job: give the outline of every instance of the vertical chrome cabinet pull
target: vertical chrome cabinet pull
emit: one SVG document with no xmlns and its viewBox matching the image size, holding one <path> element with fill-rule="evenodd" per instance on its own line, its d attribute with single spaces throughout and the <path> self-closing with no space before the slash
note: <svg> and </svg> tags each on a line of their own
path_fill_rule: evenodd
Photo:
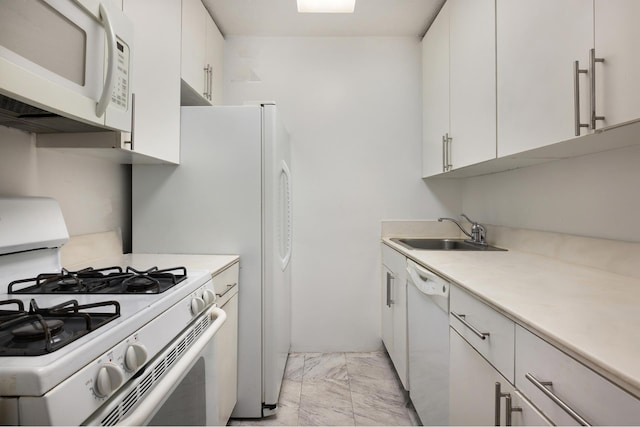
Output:
<svg viewBox="0 0 640 427">
<path fill-rule="evenodd" d="M 446 157 L 447 149 L 447 141 L 445 136 L 443 134 L 442 139 L 442 162 L 443 172 L 447 172 L 447 161 Z"/>
<path fill-rule="evenodd" d="M 213 76 L 213 68 L 209 63 L 208 65 L 209 74 L 208 93 L 208 98 L 211 102 L 212 100 L 212 96 Z"/>
<path fill-rule="evenodd" d="M 606 118 L 603 116 L 598 116 L 596 113 L 596 73 L 595 66 L 596 68 L 596 63 L 600 62 L 601 63 L 605 61 L 604 58 L 597 58 L 595 52 L 594 48 L 590 50 L 590 68 L 591 90 L 590 102 L 591 108 L 591 126 L 592 130 L 596 130 L 596 121 L 601 121 Z"/>
<path fill-rule="evenodd" d="M 452 169 L 451 150 L 451 146 L 452 138 L 448 135 L 450 134 L 446 133 L 446 138 L 447 156 L 447 161 L 446 170 L 449 171 Z"/>
<path fill-rule="evenodd" d="M 391 282 L 394 278 L 394 277 L 390 272 L 386 272 L 386 305 L 390 308 L 392 303 L 393 305 L 393 301 L 391 298 Z"/>
<path fill-rule="evenodd" d="M 465 316 L 467 315 L 462 314 L 458 314 L 452 311 L 451 310 L 451 315 L 452 315 L 461 322 L 477 336 L 481 339 L 484 340 L 491 335 L 487 332 L 481 332 L 468 322 L 466 321 Z"/>
<path fill-rule="evenodd" d="M 506 408 L 506 426 L 512 426 L 512 412 L 522 412 L 522 407 L 514 407 L 512 403 L 512 398 L 510 393 L 501 393 L 501 385 L 498 381 L 495 384 L 495 397 L 495 426 L 500 426 L 500 412 L 501 404 L 500 399 L 505 396 Z"/>
<path fill-rule="evenodd" d="M 588 73 L 588 69 L 579 69 L 579 61 L 575 60 L 574 63 L 574 101 L 575 123 L 575 136 L 580 136 L 580 132 L 581 128 L 588 128 L 590 124 L 586 123 L 586 124 L 581 123 L 580 114 L 580 94 L 579 75 Z"/>
<path fill-rule="evenodd" d="M 557 405 L 561 408 L 570 416 L 582 426 L 590 426 L 591 424 L 587 421 L 552 392 L 546 388 L 552 386 L 552 382 L 542 382 L 535 378 L 531 373 L 527 373 L 524 377 L 532 383 L 544 394 Z"/>
<path fill-rule="evenodd" d="M 208 80 L 209 82 L 208 76 L 209 68 L 208 70 L 208 65 L 203 68 L 204 74 L 204 90 L 203 95 L 206 99 L 208 96 Z"/>
<path fill-rule="evenodd" d="M 500 426 L 500 415 L 501 417 L 500 410 L 502 393 L 501 392 L 501 384 L 498 382 L 496 382 L 495 385 L 494 399 L 495 405 L 494 413 L 495 417 L 495 426 Z"/>
</svg>

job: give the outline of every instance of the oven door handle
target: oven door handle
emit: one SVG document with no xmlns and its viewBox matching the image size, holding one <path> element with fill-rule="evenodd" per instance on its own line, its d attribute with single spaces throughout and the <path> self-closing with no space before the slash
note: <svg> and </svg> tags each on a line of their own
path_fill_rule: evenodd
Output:
<svg viewBox="0 0 640 427">
<path fill-rule="evenodd" d="M 144 398 L 135 410 L 125 418 L 120 420 L 119 425 L 146 425 L 155 414 L 157 410 L 164 402 L 185 374 L 187 374 L 201 353 L 209 343 L 220 328 L 225 322 L 227 317 L 226 313 L 221 309 L 217 307 L 212 307 L 207 314 L 209 316 L 214 319 L 213 323 L 199 339 L 173 366 L 166 374 L 162 380 Z"/>
</svg>

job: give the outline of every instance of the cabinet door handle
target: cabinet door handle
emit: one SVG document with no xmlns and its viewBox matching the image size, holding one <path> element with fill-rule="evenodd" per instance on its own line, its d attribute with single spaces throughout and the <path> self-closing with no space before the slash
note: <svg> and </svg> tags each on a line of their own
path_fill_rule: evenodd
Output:
<svg viewBox="0 0 640 427">
<path fill-rule="evenodd" d="M 452 169 L 452 162 L 451 158 L 452 158 L 451 152 L 451 148 L 452 138 L 448 135 L 450 134 L 446 133 L 446 138 L 447 156 L 447 161 L 446 170 L 449 171 Z"/>
<path fill-rule="evenodd" d="M 443 135 L 442 138 L 442 162 L 443 172 L 447 172 L 447 160 L 446 156 L 447 150 L 447 141 L 445 135 Z"/>
<path fill-rule="evenodd" d="M 212 82 L 213 72 L 213 67 L 209 64 L 207 65 L 208 69 L 208 98 L 210 102 L 212 99 L 212 86 L 213 80 Z"/>
<path fill-rule="evenodd" d="M 204 98 L 208 98 L 208 87 L 209 77 L 208 79 L 209 73 L 209 69 L 208 65 L 203 68 L 204 74 L 204 89 L 203 96 Z"/>
<path fill-rule="evenodd" d="M 506 426 L 512 426 L 512 412 L 522 412 L 522 407 L 514 407 L 512 403 L 512 398 L 510 393 L 501 393 L 501 384 L 496 381 L 495 386 L 495 426 L 500 426 L 501 398 L 504 397 L 506 404 Z"/>
<path fill-rule="evenodd" d="M 386 305 L 390 308 L 392 303 L 393 305 L 393 301 L 391 297 L 391 282 L 394 278 L 394 277 L 390 272 L 386 272 Z"/>
<path fill-rule="evenodd" d="M 588 422 L 574 410 L 546 387 L 552 386 L 553 383 L 549 381 L 547 382 L 540 381 L 534 377 L 531 373 L 527 373 L 524 378 L 528 379 L 532 383 L 544 394 L 557 405 L 561 408 L 570 416 L 582 426 L 588 426 L 592 425 Z"/>
<path fill-rule="evenodd" d="M 481 339 L 484 340 L 491 335 L 487 332 L 482 332 L 480 331 L 472 325 L 465 319 L 466 315 L 464 314 L 458 314 L 452 311 L 451 310 L 451 314 L 457 319 L 461 322 L 472 332 Z"/>
<path fill-rule="evenodd" d="M 574 101 L 575 123 L 575 136 L 580 136 L 580 132 L 581 128 L 589 128 L 589 123 L 585 124 L 581 123 L 580 114 L 580 94 L 579 75 L 588 73 L 588 70 L 579 68 L 579 61 L 575 60 L 574 63 Z"/>
<path fill-rule="evenodd" d="M 591 91 L 590 101 L 591 109 L 591 127 L 594 131 L 596 128 L 596 121 L 601 121 L 605 119 L 605 116 L 597 116 L 596 111 L 596 69 L 596 63 L 600 62 L 601 63 L 605 61 L 604 58 L 597 58 L 595 53 L 595 49 L 593 47 L 590 51 L 590 69 Z"/>
</svg>

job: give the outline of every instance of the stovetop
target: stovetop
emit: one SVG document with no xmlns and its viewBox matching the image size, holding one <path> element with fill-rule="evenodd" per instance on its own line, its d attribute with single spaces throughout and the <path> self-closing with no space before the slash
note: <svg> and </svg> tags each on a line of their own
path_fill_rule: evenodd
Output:
<svg viewBox="0 0 640 427">
<path fill-rule="evenodd" d="M 178 284 L 159 294 L 139 293 L 132 293 L 116 295 L 98 294 L 76 294 L 72 296 L 68 294 L 8 294 L 4 283 L 5 293 L 0 292 L 0 300 L 18 300 L 22 302 L 22 309 L 28 312 L 33 298 L 37 307 L 50 308 L 66 304 L 72 299 L 80 306 L 90 306 L 89 311 L 115 314 L 116 309 L 109 302 L 117 302 L 120 315 L 106 322 L 104 318 L 98 320 L 100 326 L 88 333 L 81 333 L 65 345 L 52 352 L 44 352 L 40 355 L 28 356 L 15 354 L 0 358 L 0 377 L 9 377 L 22 378 L 19 384 L 0 384 L 0 396 L 9 394 L 32 395 L 42 394 L 72 375 L 78 368 L 86 365 L 101 357 L 115 345 L 135 335 L 138 330 L 178 303 L 196 292 L 210 277 L 210 273 L 205 270 L 189 269 L 187 277 Z M 20 308 L 18 303 L 10 303 L 6 305 L 0 305 L 0 310 L 16 310 Z M 171 338 L 158 331 L 158 341 Z M 190 314 L 190 306 L 186 303 L 180 310 Z M 95 306 L 106 303 L 106 307 Z"/>
<path fill-rule="evenodd" d="M 139 270 L 129 266 L 124 271 L 120 265 L 98 269 L 90 267 L 77 271 L 71 271 L 63 268 L 60 273 L 44 273 L 32 278 L 15 280 L 8 285 L 8 294 L 157 294 L 162 293 L 186 279 L 187 272 L 185 267 L 179 267 L 163 269 L 154 266 L 145 270 Z"/>
</svg>

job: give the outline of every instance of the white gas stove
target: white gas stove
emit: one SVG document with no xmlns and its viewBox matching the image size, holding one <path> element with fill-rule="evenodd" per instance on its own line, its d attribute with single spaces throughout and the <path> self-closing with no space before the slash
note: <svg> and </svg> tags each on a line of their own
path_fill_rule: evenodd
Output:
<svg viewBox="0 0 640 427">
<path fill-rule="evenodd" d="M 149 421 L 153 411 L 131 417 L 171 370 L 172 365 L 188 364 L 187 355 L 204 344 L 200 338 L 211 337 L 225 320 L 225 313 L 215 307 L 215 293 L 209 271 L 177 267 L 164 272 L 151 265 L 127 266 L 117 265 L 106 269 L 67 271 L 60 267 L 59 247 L 69 238 L 57 201 L 43 198 L 0 198 L 0 424 L 39 425 L 62 425 L 136 423 Z"/>
</svg>

